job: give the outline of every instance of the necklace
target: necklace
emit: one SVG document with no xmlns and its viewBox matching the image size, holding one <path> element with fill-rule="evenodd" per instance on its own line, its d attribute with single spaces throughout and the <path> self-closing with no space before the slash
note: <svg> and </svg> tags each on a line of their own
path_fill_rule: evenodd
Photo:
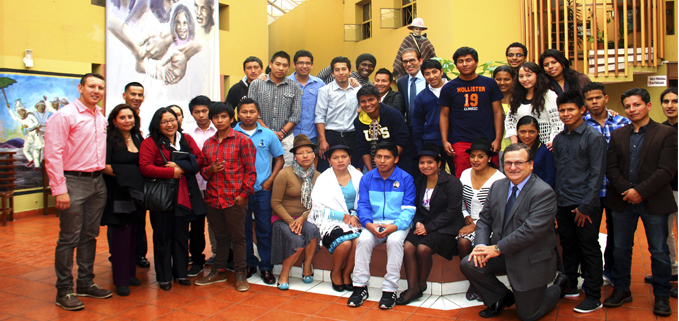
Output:
<svg viewBox="0 0 679 321">
<path fill-rule="evenodd" d="M 130 137 L 124 137 L 125 139 L 125 141 L 130 141 L 131 139 L 131 134 Z"/>
</svg>

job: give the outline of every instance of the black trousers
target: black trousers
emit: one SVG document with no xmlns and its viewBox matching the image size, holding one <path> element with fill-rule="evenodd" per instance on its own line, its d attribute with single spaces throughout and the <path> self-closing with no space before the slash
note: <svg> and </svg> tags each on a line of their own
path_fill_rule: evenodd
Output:
<svg viewBox="0 0 679 321">
<path fill-rule="evenodd" d="M 129 278 L 135 276 L 136 270 L 135 253 L 136 243 L 136 239 L 138 224 L 123 226 L 118 226 L 108 225 L 109 246 L 111 255 L 113 281 L 116 286 L 122 286 L 129 285 Z"/>
<path fill-rule="evenodd" d="M 153 230 L 153 240 L 154 260 L 157 282 L 169 282 L 173 279 L 187 278 L 188 266 L 189 221 L 182 217 L 175 217 L 175 210 L 164 212 L 150 212 L 150 220 Z"/>
<path fill-rule="evenodd" d="M 206 245 L 205 236 L 205 224 L 206 220 L 205 216 L 201 215 L 196 217 L 196 219 L 190 222 L 189 241 L 189 252 L 194 265 L 198 265 L 202 266 L 205 262 L 205 256 L 203 253 L 205 249 Z"/>
<path fill-rule="evenodd" d="M 603 285 L 603 266 L 602 255 L 598 239 L 599 235 L 599 231 L 602 215 L 602 208 L 595 208 L 590 214 L 591 224 L 587 221 L 583 227 L 578 227 L 574 221 L 576 214 L 572 212 L 576 207 L 558 207 L 556 217 L 559 228 L 560 242 L 563 249 L 563 261 L 566 275 L 569 277 L 571 284 L 577 284 L 578 272 L 579 267 L 584 279 L 583 290 L 587 296 L 596 299 L 601 299 L 601 288 Z"/>
<path fill-rule="evenodd" d="M 144 218 L 138 225 L 136 233 L 136 252 L 135 256 L 138 258 L 144 257 L 147 255 L 148 249 L 146 230 L 146 214 L 144 214 Z"/>
<path fill-rule="evenodd" d="M 361 155 L 358 155 L 356 148 L 356 131 L 346 132 L 342 132 L 330 130 L 326 130 L 325 133 L 326 140 L 330 146 L 335 141 L 344 141 L 352 150 L 351 161 L 351 165 L 355 166 L 360 172 L 363 168 L 363 163 Z M 329 163 L 327 159 L 319 159 L 317 169 L 319 172 L 323 172 L 325 169 L 329 168 Z"/>
<path fill-rule="evenodd" d="M 498 280 L 497 275 L 507 274 L 505 256 L 500 254 L 500 256 L 490 259 L 484 267 L 475 267 L 473 260 L 469 262 L 467 257 L 461 259 L 461 270 L 483 299 L 486 306 L 491 306 L 506 296 L 510 291 L 503 283 Z M 550 312 L 559 301 L 561 290 L 559 286 L 555 285 L 549 286 L 545 285 L 526 291 L 512 291 L 516 302 L 516 311 L 520 320 L 537 320 Z"/>
</svg>

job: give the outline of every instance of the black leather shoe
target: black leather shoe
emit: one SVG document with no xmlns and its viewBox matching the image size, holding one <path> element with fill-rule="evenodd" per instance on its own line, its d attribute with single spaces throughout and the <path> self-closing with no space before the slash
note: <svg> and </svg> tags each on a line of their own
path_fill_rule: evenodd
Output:
<svg viewBox="0 0 679 321">
<path fill-rule="evenodd" d="M 515 301 L 514 297 L 512 292 L 509 292 L 505 297 L 484 310 L 480 311 L 479 315 L 484 318 L 491 318 L 499 316 L 503 313 L 504 309 L 513 305 L 514 305 Z"/>
<path fill-rule="evenodd" d="M 150 266 L 150 262 L 144 257 L 140 257 L 138 258 L 137 259 L 137 266 L 139 266 L 141 268 L 149 268 Z"/>
<path fill-rule="evenodd" d="M 614 289 L 610 296 L 604 300 L 603 305 L 606 307 L 619 307 L 623 305 L 623 303 L 628 303 L 633 301 L 632 294 L 630 291 L 622 291 Z"/>
<path fill-rule="evenodd" d="M 179 285 L 185 286 L 189 286 L 191 285 L 191 281 L 187 279 L 178 279 L 176 280 Z"/>
<path fill-rule="evenodd" d="M 116 293 L 120 296 L 127 296 L 131 293 L 130 292 L 129 286 L 116 286 Z"/>
<path fill-rule="evenodd" d="M 560 297 L 560 298 L 564 298 L 569 288 L 569 279 L 565 274 L 561 273 L 559 273 L 556 278 L 553 284 L 559 286 L 561 290 Z"/>
<path fill-rule="evenodd" d="M 407 290 L 403 292 L 402 292 L 400 296 L 396 299 L 396 305 L 406 305 L 413 301 L 422 297 L 424 292 L 420 291 L 408 299 L 405 298 L 405 294 L 411 290 Z"/>
<path fill-rule="evenodd" d="M 672 313 L 671 307 L 669 301 L 669 297 L 660 297 L 656 296 L 655 299 L 653 312 L 657 315 L 662 316 L 670 316 Z"/>
<path fill-rule="evenodd" d="M 246 278 L 250 278 L 251 276 L 257 272 L 257 267 L 247 266 L 246 271 Z"/>
<path fill-rule="evenodd" d="M 167 291 L 169 291 L 171 289 L 172 285 L 172 283 L 170 282 L 159 282 L 159 287 L 164 290 Z"/>
<path fill-rule="evenodd" d="M 141 282 L 137 277 L 133 276 L 132 276 L 130 277 L 129 278 L 129 285 L 132 286 L 138 286 L 142 283 Z"/>
<path fill-rule="evenodd" d="M 343 284 L 344 283 L 336 284 L 332 281 L 332 269 L 330 272 L 330 280 L 332 285 L 332 289 L 337 292 L 344 292 L 345 288 Z"/>
<path fill-rule="evenodd" d="M 351 284 L 344 284 L 344 289 L 347 291 L 352 292 L 354 289 L 353 284 L 349 283 Z"/>
<path fill-rule="evenodd" d="M 260 272 L 262 279 L 266 285 L 267 284 L 272 285 L 276 283 L 276 279 L 271 270 L 262 270 L 264 271 L 260 271 Z"/>
</svg>

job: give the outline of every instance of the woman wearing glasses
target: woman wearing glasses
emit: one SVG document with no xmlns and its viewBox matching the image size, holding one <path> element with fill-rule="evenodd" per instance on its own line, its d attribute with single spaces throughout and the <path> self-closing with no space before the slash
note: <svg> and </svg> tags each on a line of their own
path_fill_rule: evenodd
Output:
<svg viewBox="0 0 679 321">
<path fill-rule="evenodd" d="M 463 187 L 462 211 L 465 219 L 465 226 L 459 230 L 457 238 L 458 242 L 459 256 L 463 258 L 470 254 L 473 248 L 476 224 L 479 218 L 479 214 L 484 204 L 490 188 L 494 182 L 506 176 L 496 169 L 494 164 L 491 160 L 496 153 L 492 151 L 490 140 L 486 137 L 479 136 L 474 139 L 470 148 L 466 151 L 469 155 L 471 167 L 463 171 L 460 177 L 460 181 Z M 481 298 L 471 284 L 465 296 L 469 300 L 477 300 L 481 301 Z"/>
<path fill-rule="evenodd" d="M 289 274 L 293 265 L 304 252 L 303 277 L 304 284 L 313 282 L 313 269 L 311 262 L 318 249 L 319 229 L 313 224 L 306 221 L 312 207 L 311 194 L 314 185 L 320 173 L 315 170 L 314 162 L 316 145 L 312 143 L 306 135 L 300 134 L 295 137 L 293 147 L 290 151 L 294 156 L 292 165 L 281 170 L 275 179 L 272 188 L 271 205 L 273 212 L 272 219 L 272 246 L 270 264 L 283 264 L 277 286 L 281 290 L 289 290 Z"/>
<path fill-rule="evenodd" d="M 189 135 L 183 135 L 175 113 L 170 107 L 164 107 L 157 110 L 151 120 L 149 128 L 149 137 L 142 142 L 139 155 L 139 164 L 142 175 L 153 178 L 173 178 L 177 180 L 177 192 L 172 210 L 162 212 L 150 211 L 149 215 L 153 230 L 154 262 L 157 280 L 160 288 L 167 291 L 171 289 L 173 277 L 181 285 L 187 286 L 191 285 L 187 275 L 188 257 L 189 222 L 199 215 L 206 215 L 207 211 L 199 190 L 195 175 L 203 164 L 203 156 L 197 145 Z"/>
</svg>

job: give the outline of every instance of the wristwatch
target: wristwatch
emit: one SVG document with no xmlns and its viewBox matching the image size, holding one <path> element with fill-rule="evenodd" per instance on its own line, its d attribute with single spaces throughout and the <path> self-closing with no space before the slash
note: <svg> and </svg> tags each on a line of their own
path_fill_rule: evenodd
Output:
<svg viewBox="0 0 679 321">
<path fill-rule="evenodd" d="M 501 252 L 497 244 L 496 244 L 494 248 L 495 251 L 499 253 L 501 253 Z"/>
</svg>

